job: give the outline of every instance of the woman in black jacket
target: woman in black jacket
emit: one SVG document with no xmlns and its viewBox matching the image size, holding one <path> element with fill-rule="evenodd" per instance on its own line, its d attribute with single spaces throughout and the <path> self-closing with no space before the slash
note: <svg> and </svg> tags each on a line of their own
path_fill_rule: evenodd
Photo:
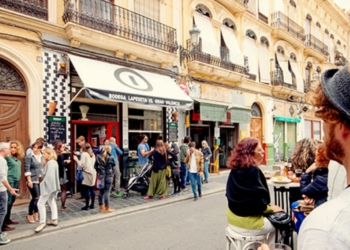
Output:
<svg viewBox="0 0 350 250">
<path fill-rule="evenodd" d="M 57 161 L 59 168 L 59 176 L 61 191 L 61 211 L 64 211 L 68 208 L 65 206 L 67 194 L 67 187 L 69 180 L 69 172 L 68 170 L 71 160 L 65 160 L 64 157 L 63 152 L 65 151 L 65 147 L 62 141 L 57 141 L 54 146 L 54 149 L 57 155 Z"/>
<path fill-rule="evenodd" d="M 152 168 L 150 184 L 148 190 L 148 195 L 143 198 L 146 200 L 152 199 L 155 194 L 158 194 L 160 200 L 164 199 L 168 191 L 168 183 L 166 179 L 166 167 L 168 163 L 168 156 L 170 155 L 175 158 L 177 156 L 171 151 L 166 149 L 164 144 L 162 140 L 157 140 L 155 148 L 149 156 L 149 159 L 153 159 L 153 164 Z"/>
<path fill-rule="evenodd" d="M 101 154 L 97 156 L 95 164 L 95 168 L 97 172 L 97 179 L 102 180 L 103 186 L 100 190 L 98 198 L 99 204 L 100 212 L 105 212 L 109 213 L 114 211 L 114 209 L 110 208 L 109 203 L 110 192 L 111 190 L 115 165 L 114 160 L 110 153 L 111 152 L 111 148 L 109 145 L 105 145 Z"/>
<path fill-rule="evenodd" d="M 271 233 L 268 240 L 269 244 L 274 242 L 275 228 L 268 219 L 264 217 L 264 214 L 275 213 L 275 212 L 284 211 L 278 206 L 270 206 L 270 195 L 265 176 L 264 175 L 258 166 L 261 164 L 264 156 L 264 151 L 259 142 L 256 138 L 245 138 L 238 143 L 232 156 L 228 162 L 228 167 L 231 168 L 227 183 L 226 192 L 228 203 L 227 217 L 230 229 L 244 235 L 261 235 Z"/>
</svg>

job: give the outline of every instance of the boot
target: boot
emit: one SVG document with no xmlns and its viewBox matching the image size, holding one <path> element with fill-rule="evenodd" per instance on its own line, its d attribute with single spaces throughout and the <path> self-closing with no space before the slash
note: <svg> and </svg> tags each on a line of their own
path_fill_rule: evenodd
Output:
<svg viewBox="0 0 350 250">
<path fill-rule="evenodd" d="M 26 217 L 26 218 L 28 222 L 29 223 L 33 224 L 34 222 L 35 224 L 34 215 L 29 215 L 29 213 Z"/>
<path fill-rule="evenodd" d="M 108 206 L 105 207 L 105 212 L 108 213 L 112 212 L 115 210 L 113 209 Z"/>
<path fill-rule="evenodd" d="M 35 221 L 38 222 L 39 222 L 39 214 L 38 213 L 34 213 L 33 216 Z"/>
<path fill-rule="evenodd" d="M 202 196 L 202 192 L 201 191 L 198 192 L 199 194 L 200 199 Z"/>
<path fill-rule="evenodd" d="M 101 212 L 105 212 L 105 208 L 104 205 L 99 205 L 99 211 Z"/>
<path fill-rule="evenodd" d="M 90 209 L 94 209 L 95 208 L 94 205 L 95 199 L 93 196 L 91 199 L 91 205 L 89 207 Z"/>
</svg>

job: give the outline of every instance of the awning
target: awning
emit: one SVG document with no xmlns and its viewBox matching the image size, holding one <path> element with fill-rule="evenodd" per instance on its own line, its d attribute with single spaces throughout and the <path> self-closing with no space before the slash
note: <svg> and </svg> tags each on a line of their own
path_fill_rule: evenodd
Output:
<svg viewBox="0 0 350 250">
<path fill-rule="evenodd" d="M 291 117 L 279 116 L 275 115 L 274 117 L 276 121 L 288 122 L 293 123 L 300 123 L 301 120 L 300 119 L 295 117 Z"/>
<path fill-rule="evenodd" d="M 200 103 L 200 120 L 207 121 L 214 121 L 227 122 L 227 112 L 230 112 L 231 118 L 230 122 L 234 123 L 247 124 L 251 123 L 251 110 L 238 103 L 232 104 L 234 103 L 225 103 L 208 100 L 201 99 L 197 98 L 193 98 L 195 102 Z"/>
<path fill-rule="evenodd" d="M 72 55 L 68 55 L 84 85 L 87 97 L 93 99 L 121 102 L 136 103 L 148 105 L 154 105 L 168 107 L 179 107 L 189 109 L 193 106 L 193 100 L 181 90 L 176 84 L 173 79 L 167 76 L 129 68 L 109 63 L 94 60 Z"/>
<path fill-rule="evenodd" d="M 226 103 L 217 102 L 213 101 L 196 98 L 193 98 L 194 101 L 200 103 L 200 120 L 205 121 L 219 121 L 223 122 L 227 121 L 227 117 L 226 113 L 227 113 L 228 104 Z"/>
</svg>

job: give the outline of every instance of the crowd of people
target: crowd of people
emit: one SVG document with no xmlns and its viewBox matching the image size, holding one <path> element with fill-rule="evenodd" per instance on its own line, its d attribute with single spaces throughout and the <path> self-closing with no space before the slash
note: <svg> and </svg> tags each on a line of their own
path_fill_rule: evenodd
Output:
<svg viewBox="0 0 350 250">
<path fill-rule="evenodd" d="M 349 222 L 350 218 L 350 203 L 349 199 L 350 191 L 350 152 L 347 147 L 350 141 L 350 67 L 346 66 L 341 69 L 332 69 L 325 71 L 322 75 L 320 83 L 311 93 L 311 103 L 316 107 L 315 116 L 323 120 L 323 129 L 324 133 L 323 142 L 306 138 L 298 142 L 290 162 L 295 173 L 301 173 L 300 188 L 290 188 L 290 197 L 291 207 L 297 219 L 298 243 L 297 250 L 350 249 L 350 242 L 348 236 L 350 232 Z M 226 195 L 228 203 L 227 218 L 229 225 L 229 229 L 244 235 L 268 235 L 267 244 L 263 244 L 258 250 L 270 250 L 276 240 L 275 235 L 277 224 L 272 224 L 268 218 L 270 214 L 281 212 L 282 208 L 271 204 L 270 196 L 265 176 L 259 167 L 265 152 L 256 138 L 245 138 L 238 143 L 232 156 L 228 162 L 228 167 L 232 169 L 227 180 Z M 328 191 L 328 176 L 330 159 L 343 165 L 346 171 L 347 186 L 338 195 L 329 200 Z M 277 240 L 282 239 L 278 235 Z"/>
<path fill-rule="evenodd" d="M 0 236 L 0 245 L 10 243 L 6 231 L 13 231 L 17 222 L 11 220 L 11 210 L 14 203 L 19 194 L 19 182 L 21 177 L 22 161 L 24 165 L 24 176 L 31 198 L 28 207 L 27 222 L 33 224 L 38 223 L 35 232 L 39 233 L 47 226 L 58 226 L 58 214 L 56 200 L 58 192 L 60 193 L 61 211 L 68 209 L 66 205 L 67 193 L 71 178 L 71 161 L 73 160 L 77 169 L 76 178 L 81 198 L 85 200 L 85 204 L 80 210 L 95 209 L 95 186 L 99 189 L 98 196 L 99 211 L 108 213 L 114 211 L 110 206 L 110 197 L 122 197 L 120 186 L 121 177 L 118 158 L 123 152 L 118 146 L 114 137 L 105 140 L 103 146 L 99 152 L 95 154 L 92 149 L 90 144 L 86 142 L 84 136 L 79 136 L 76 140 L 80 151 L 70 153 L 62 141 L 56 141 L 53 147 L 44 147 L 46 140 L 40 137 L 25 150 L 19 141 L 0 142 L 0 222 L 1 227 Z M 184 137 L 182 147 L 187 150 L 180 150 L 176 143 L 170 145 L 157 139 L 155 147 L 150 148 L 147 142 L 148 137 L 144 134 L 138 147 L 139 168 L 143 168 L 147 162 L 152 161 L 152 166 L 146 199 L 152 199 L 156 194 L 162 201 L 168 193 L 169 176 L 175 188 L 173 195 L 177 195 L 183 190 L 187 190 L 185 182 L 188 174 L 191 181 L 195 201 L 202 195 L 201 189 L 203 170 L 209 171 L 205 162 L 209 160 L 211 155 L 210 149 L 205 141 L 202 142 L 205 158 L 201 152 L 195 149 L 195 144 L 190 137 Z M 46 221 L 46 203 L 50 208 L 52 220 Z M 205 182 L 208 182 L 208 174 L 206 174 Z M 113 183 L 115 192 L 111 194 Z M 167 168 L 171 169 L 168 176 Z M 181 171 L 181 165 L 186 167 Z M 182 159 L 180 164 L 179 157 Z"/>
</svg>

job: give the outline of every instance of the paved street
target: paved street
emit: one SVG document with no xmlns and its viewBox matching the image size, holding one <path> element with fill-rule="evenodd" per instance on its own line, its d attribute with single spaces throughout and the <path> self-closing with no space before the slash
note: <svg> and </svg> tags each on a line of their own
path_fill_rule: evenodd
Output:
<svg viewBox="0 0 350 250">
<path fill-rule="evenodd" d="M 92 230 L 81 235 L 89 235 L 94 232 L 101 230 L 99 225 L 120 223 L 121 218 L 129 217 L 121 227 L 106 227 L 108 233 L 113 228 L 112 232 L 117 232 L 118 235 L 125 231 L 123 239 L 130 234 L 132 240 L 137 242 L 139 237 L 149 237 L 156 233 L 148 228 L 159 228 L 161 232 L 166 232 L 168 227 L 169 240 L 176 236 L 176 232 L 180 231 L 187 235 L 192 230 L 196 229 L 194 221 L 202 221 L 204 217 L 209 217 L 216 213 L 221 214 L 225 219 L 226 203 L 224 193 L 228 171 L 223 171 L 220 176 L 216 175 L 212 175 L 209 183 L 203 185 L 203 193 L 204 197 L 198 202 L 193 202 L 193 195 L 188 185 L 189 190 L 175 197 L 170 195 L 164 200 L 154 199 L 150 201 L 143 200 L 140 194 L 132 191 L 129 199 L 116 198 L 111 198 L 111 207 L 116 208 L 115 212 L 109 214 L 99 213 L 97 209 L 86 211 L 79 210 L 83 205 L 82 200 L 68 199 L 67 205 L 68 209 L 62 213 L 59 209 L 59 225 L 57 228 L 51 227 L 47 227 L 39 234 L 33 233 L 37 225 L 27 223 L 25 217 L 27 213 L 27 205 L 17 206 L 13 208 L 13 212 L 12 219 L 20 222 L 15 231 L 10 231 L 7 237 L 15 241 L 10 243 L 8 247 L 12 249 L 20 249 L 12 247 L 22 243 L 19 239 L 30 238 L 30 240 L 42 238 L 44 242 L 54 242 L 54 240 L 46 239 L 47 235 L 51 232 L 55 235 L 60 234 L 59 239 L 66 238 L 61 235 L 69 231 L 68 235 L 72 234 L 75 238 L 79 238 L 78 231 L 87 229 Z M 140 230 L 138 220 L 129 223 L 131 227 L 128 227 L 128 221 L 135 216 L 140 218 L 150 219 L 139 224 L 144 224 L 157 223 L 156 225 Z M 216 210 L 214 206 L 221 203 L 206 198 L 209 194 L 220 193 L 219 197 L 223 199 L 222 208 Z M 156 217 L 148 214 L 157 213 L 164 219 L 155 220 Z M 188 227 L 182 227 L 187 224 L 178 219 L 182 218 L 188 222 Z M 84 225 L 81 229 L 71 228 L 79 225 Z M 173 244 L 167 243 L 170 249 L 175 249 Z M 203 225 L 203 229 L 207 230 L 212 226 Z M 211 237 L 217 231 L 209 230 Z M 99 221 L 103 223 L 92 224 L 90 223 Z M 219 234 L 223 233 L 224 224 Z M 159 239 L 166 241 L 163 236 Z M 168 193 L 172 193 L 171 186 Z M 162 210 L 169 212 L 163 214 Z M 95 246 L 94 249 L 102 249 Z M 58 201 L 58 208 L 60 205 L 60 201 Z M 27 245 L 26 249 L 31 249 Z M 166 248 L 157 248 L 160 249 L 168 249 Z M 171 222 L 176 224 L 168 224 Z M 112 236 L 107 234 L 109 238 Z M 198 243 L 198 239 L 194 242 Z M 79 249 L 75 247 L 71 249 Z M 173 219 L 170 219 L 173 214 Z M 153 243 L 156 240 L 152 239 Z"/>
<path fill-rule="evenodd" d="M 63 230 L 55 230 L 48 234 L 42 234 L 9 244 L 4 249 L 44 249 L 151 249 L 155 250 L 160 249 L 225 249 L 225 244 L 224 229 L 226 225 L 226 219 L 225 212 L 227 207 L 224 192 L 223 191 L 210 195 L 206 195 L 195 202 L 191 199 L 183 200 L 179 202 L 128 214 L 120 215 L 107 219 L 100 219 L 99 221 L 70 228 Z"/>
</svg>

